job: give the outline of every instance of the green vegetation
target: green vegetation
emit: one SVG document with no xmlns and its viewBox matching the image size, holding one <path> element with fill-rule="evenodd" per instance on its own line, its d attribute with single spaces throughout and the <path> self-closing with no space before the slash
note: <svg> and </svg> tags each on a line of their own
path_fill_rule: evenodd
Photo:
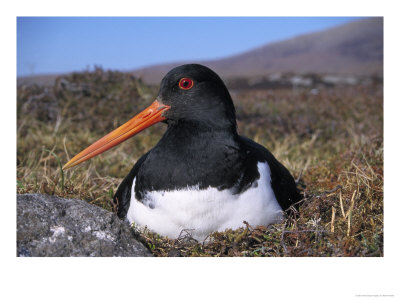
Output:
<svg viewBox="0 0 400 300">
<path fill-rule="evenodd" d="M 190 237 L 190 231 L 184 231 L 179 239 L 171 240 L 145 230 L 135 230 L 138 237 L 156 256 L 383 256 L 383 88 L 381 84 L 334 87 L 330 88 L 318 87 L 318 93 L 310 93 L 309 89 L 234 90 L 235 86 L 230 86 L 236 107 L 239 132 L 265 146 L 287 167 L 298 181 L 298 185 L 304 197 L 296 218 L 288 217 L 284 223 L 271 226 L 253 228 L 245 223 L 241 229 L 215 233 L 204 243 L 195 241 Z M 165 129 L 163 124 L 157 124 L 117 147 L 74 168 L 63 173 L 60 167 L 74 155 L 119 125 L 150 104 L 156 96 L 157 88 L 144 85 L 141 81 L 125 73 L 109 72 L 97 68 L 92 72 L 78 73 L 58 78 L 54 87 L 18 86 L 17 114 L 17 193 L 43 193 L 82 199 L 112 211 L 111 196 L 137 159 L 157 143 Z"/>
</svg>

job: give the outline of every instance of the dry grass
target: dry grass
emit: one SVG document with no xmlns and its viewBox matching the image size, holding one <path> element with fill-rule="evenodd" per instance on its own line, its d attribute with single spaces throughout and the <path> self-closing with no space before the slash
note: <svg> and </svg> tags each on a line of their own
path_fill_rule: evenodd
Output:
<svg viewBox="0 0 400 300">
<path fill-rule="evenodd" d="M 266 146 L 294 175 L 304 196 L 297 218 L 288 217 L 284 223 L 268 227 L 253 228 L 246 224 L 239 230 L 212 234 L 206 242 L 193 240 L 187 231 L 177 240 L 166 239 L 148 231 L 137 232 L 139 238 L 158 256 L 383 256 L 383 89 L 380 85 L 326 88 L 319 88 L 317 94 L 304 90 L 255 90 L 234 92 L 233 96 L 237 110 L 239 132 Z M 129 171 L 135 161 L 155 144 L 165 130 L 162 124 L 153 126 L 132 139 L 84 164 L 62 174 L 58 160 L 63 164 L 72 156 L 129 118 L 152 102 L 158 89 L 143 85 L 140 81 L 125 74 L 97 69 L 93 72 L 80 73 L 59 79 L 51 90 L 36 86 L 18 88 L 17 177 L 17 193 L 37 193 L 56 194 L 63 197 L 78 198 L 111 210 L 111 196 L 121 180 Z"/>
</svg>

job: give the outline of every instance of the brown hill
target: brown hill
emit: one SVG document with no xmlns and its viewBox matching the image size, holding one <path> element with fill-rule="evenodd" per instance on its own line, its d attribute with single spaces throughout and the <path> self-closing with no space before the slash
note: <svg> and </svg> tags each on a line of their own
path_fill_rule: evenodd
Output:
<svg viewBox="0 0 400 300">
<path fill-rule="evenodd" d="M 213 69 L 223 77 L 250 77 L 268 74 L 276 72 L 317 73 L 351 74 L 364 75 L 383 75 L 383 18 L 375 17 L 351 22 L 337 27 L 314 33 L 303 35 L 287 40 L 266 45 L 256 49 L 220 60 L 197 61 Z M 163 76 L 172 68 L 185 62 L 178 62 L 154 66 L 133 71 L 133 73 L 140 76 L 149 83 L 158 83 Z"/>
<path fill-rule="evenodd" d="M 337 27 L 314 33 L 299 36 L 291 39 L 273 43 L 233 56 L 218 60 L 198 61 L 183 61 L 153 66 L 135 70 L 132 73 L 143 78 L 148 83 L 158 84 L 164 75 L 174 67 L 186 63 L 200 63 L 210 67 L 224 78 L 245 77 L 251 77 L 280 72 L 307 73 L 332 74 L 361 75 L 383 75 L 383 17 L 374 17 L 351 22 Z M 41 85 L 52 85 L 58 75 L 38 75 L 34 76 L 19 77 L 17 83 L 22 84 L 37 83 Z"/>
</svg>

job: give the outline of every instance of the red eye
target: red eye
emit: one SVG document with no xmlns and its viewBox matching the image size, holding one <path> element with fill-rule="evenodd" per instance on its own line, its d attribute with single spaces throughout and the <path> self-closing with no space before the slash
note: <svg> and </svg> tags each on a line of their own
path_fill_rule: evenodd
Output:
<svg viewBox="0 0 400 300">
<path fill-rule="evenodd" d="M 179 83 L 179 87 L 184 90 L 188 90 L 192 88 L 194 84 L 193 80 L 189 78 L 184 78 L 180 79 Z"/>
</svg>

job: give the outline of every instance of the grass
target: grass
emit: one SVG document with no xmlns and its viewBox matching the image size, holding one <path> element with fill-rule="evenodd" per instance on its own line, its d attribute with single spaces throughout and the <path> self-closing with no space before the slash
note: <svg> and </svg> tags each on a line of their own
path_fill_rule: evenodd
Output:
<svg viewBox="0 0 400 300">
<path fill-rule="evenodd" d="M 239 133 L 248 136 L 268 148 L 291 172 L 298 181 L 298 186 L 304 196 L 296 218 L 289 217 L 281 224 L 254 228 L 247 224 L 235 231 L 229 230 L 212 234 L 206 242 L 193 240 L 189 231 L 182 232 L 180 238 L 172 240 L 144 230 L 135 230 L 138 237 L 157 256 L 383 256 L 383 88 L 381 84 L 355 86 L 319 87 L 317 94 L 306 89 L 266 90 L 234 90 L 234 86 L 230 87 L 237 111 Z M 156 144 L 165 129 L 163 124 L 157 124 L 114 149 L 63 173 L 60 167 L 74 155 L 119 125 L 150 104 L 156 96 L 157 88 L 144 85 L 141 81 L 127 74 L 116 72 L 107 72 L 97 67 L 93 72 L 84 72 L 58 78 L 54 87 L 18 86 L 17 115 L 17 193 L 43 193 L 82 199 L 112 211 L 111 196 L 137 159 Z"/>
</svg>

